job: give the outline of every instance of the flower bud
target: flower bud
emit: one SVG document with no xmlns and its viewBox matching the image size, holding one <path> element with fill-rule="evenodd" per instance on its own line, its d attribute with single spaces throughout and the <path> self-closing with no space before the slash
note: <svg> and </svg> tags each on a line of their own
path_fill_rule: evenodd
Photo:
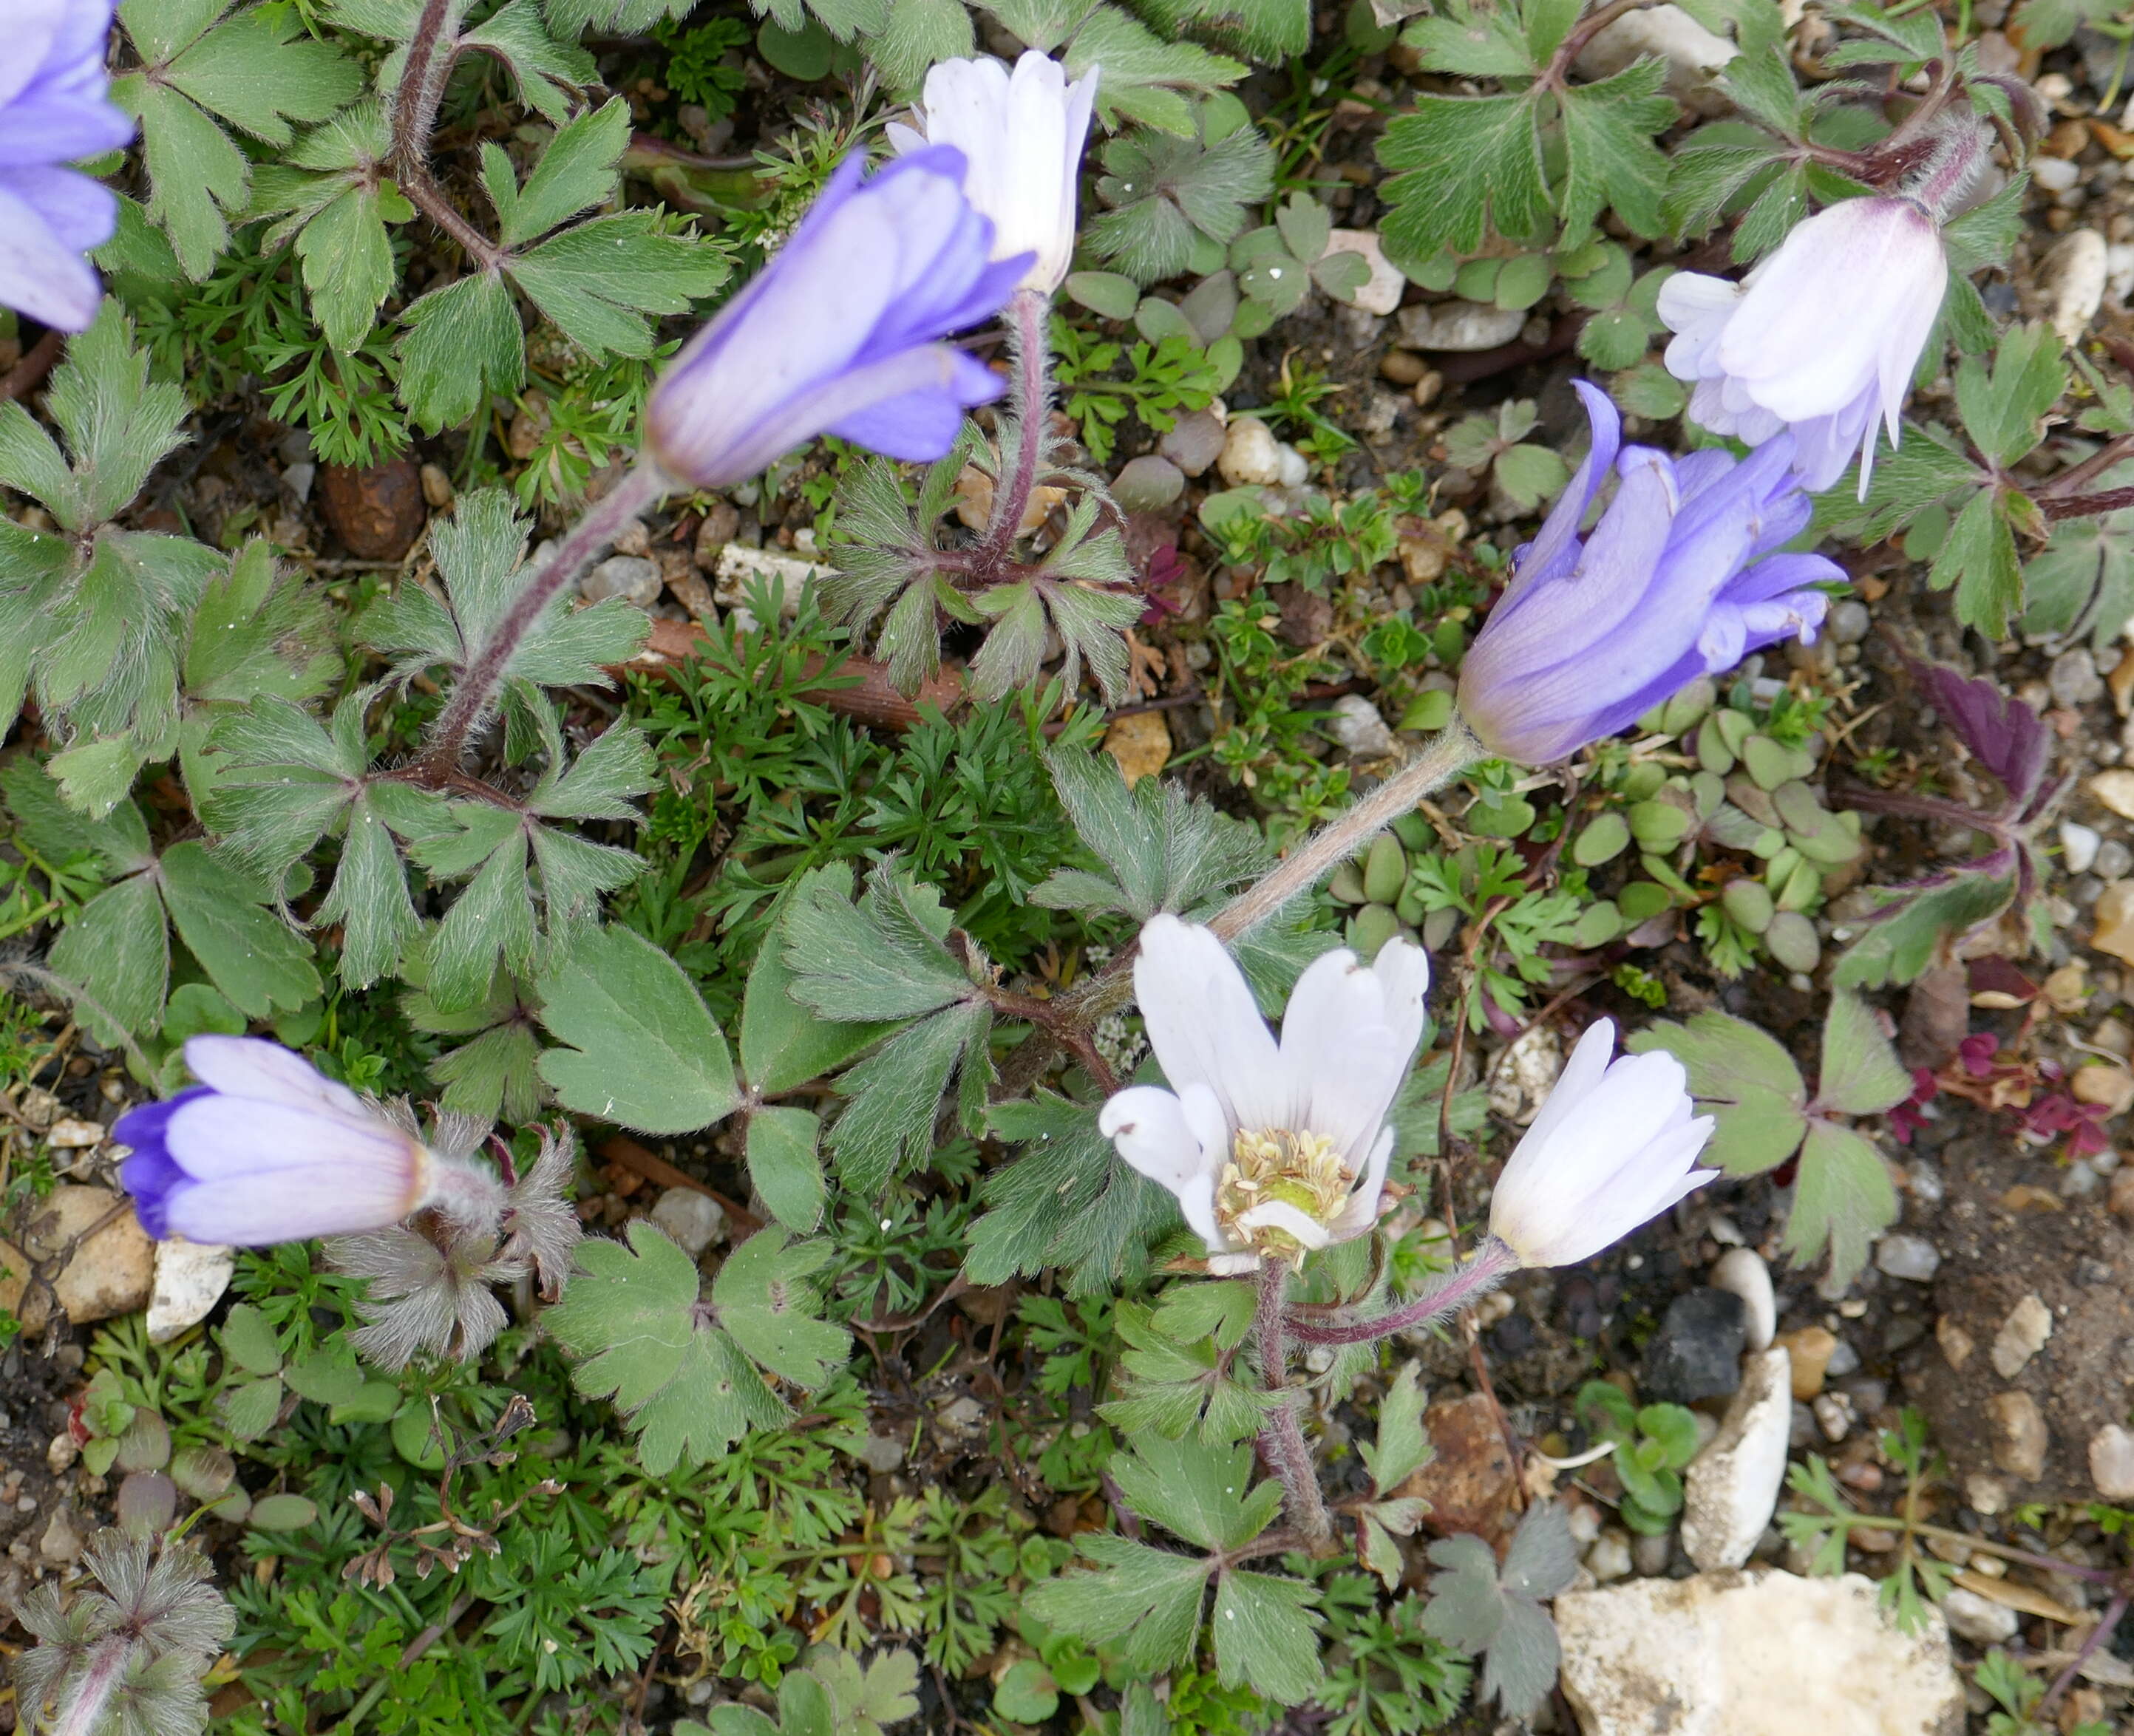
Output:
<svg viewBox="0 0 2134 1736">
<path fill-rule="evenodd" d="M 212 1034 L 192 1037 L 185 1044 L 186 1063 L 203 1083 L 167 1101 L 130 1110 L 113 1127 L 113 1140 L 132 1148 L 121 1172 L 143 1229 L 159 1240 L 176 1235 L 197 1242 L 253 1246 L 383 1227 L 443 1196 L 461 1211 L 479 1175 L 437 1158 L 420 1141 L 288 1049 L 263 1039 Z"/>
<path fill-rule="evenodd" d="M 929 462 L 946 454 L 959 433 L 966 409 L 1002 395 L 1003 383 L 981 363 L 938 339 L 986 321 L 1005 303 L 1030 263 L 1027 255 L 992 263 L 993 226 L 963 195 L 966 160 L 955 148 L 939 145 L 899 160 L 863 182 L 860 158 L 847 159 L 780 251 L 678 356 L 654 389 L 645 417 L 647 449 L 664 471 L 698 488 L 725 487 L 751 477 L 788 451 L 825 432 L 898 459 Z"/>
<path fill-rule="evenodd" d="M 1504 1165 L 1491 1198 L 1489 1231 L 1528 1267 L 1576 1265 L 1620 1240 L 1719 1173 L 1693 1166 L 1716 1125 L 1710 1116 L 1694 1116 L 1684 1068 L 1673 1056 L 1660 1051 L 1612 1059 L 1616 1030 L 1611 1020 L 1601 1020 L 1586 1030 L 1534 1120 Z"/>
<path fill-rule="evenodd" d="M 1065 278 L 1074 244 L 1078 172 L 1099 75 L 1096 68 L 1070 84 L 1060 63 L 1035 48 L 1022 54 L 1011 70 L 990 56 L 936 63 L 927 74 L 923 95 L 923 132 L 893 123 L 890 136 L 900 153 L 945 143 L 961 150 L 969 163 L 963 190 L 975 209 L 995 224 L 992 256 L 997 259 L 1030 251 L 1036 255 L 1021 285 L 1049 296 Z"/>
</svg>

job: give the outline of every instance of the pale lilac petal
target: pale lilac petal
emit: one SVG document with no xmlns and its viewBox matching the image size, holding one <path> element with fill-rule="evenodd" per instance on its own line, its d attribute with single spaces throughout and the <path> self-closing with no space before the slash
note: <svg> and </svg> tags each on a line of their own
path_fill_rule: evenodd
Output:
<svg viewBox="0 0 2134 1736">
<path fill-rule="evenodd" d="M 346 1087 L 325 1077 L 298 1055 L 279 1044 L 258 1039 L 210 1034 L 188 1039 L 183 1049 L 187 1066 L 195 1076 L 219 1092 L 305 1111 L 323 1110 L 368 1125 L 375 1118 L 360 1097 Z"/>
<path fill-rule="evenodd" d="M 166 1149 L 189 1175 L 203 1181 L 287 1172 L 306 1172 L 312 1185 L 336 1191 L 345 1188 L 379 1199 L 402 1202 L 380 1222 L 392 1222 L 416 1208 L 427 1180 L 427 1155 L 412 1137 L 374 1120 L 363 1125 L 315 1110 L 211 1092 L 184 1104 L 171 1116 L 165 1133 Z"/>
<path fill-rule="evenodd" d="M 253 1175 L 196 1184 L 171 1196 L 166 1222 L 167 1232 L 196 1242 L 257 1246 L 384 1228 L 405 1214 L 384 1191 L 347 1185 L 336 1177 L 329 1186 L 316 1177 L 288 1172 L 268 1178 Z"/>
<path fill-rule="evenodd" d="M 990 316 L 1007 300 L 1026 263 L 992 261 L 992 225 L 964 196 L 965 156 L 951 146 L 934 142 L 894 161 L 862 184 L 857 157 L 842 165 L 808 215 L 756 279 L 685 348 L 654 388 L 645 422 L 652 456 L 673 475 L 704 488 L 743 481 L 794 446 L 833 428 L 900 458 L 937 459 L 954 442 L 964 408 L 998 393 L 998 382 L 938 340 Z"/>
</svg>

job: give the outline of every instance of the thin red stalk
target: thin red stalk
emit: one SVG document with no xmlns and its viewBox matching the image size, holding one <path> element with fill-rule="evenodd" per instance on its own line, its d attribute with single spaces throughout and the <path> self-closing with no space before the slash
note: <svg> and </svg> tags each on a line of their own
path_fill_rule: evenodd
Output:
<svg viewBox="0 0 2134 1736">
<path fill-rule="evenodd" d="M 1313 1554 L 1324 1550 L 1332 1539 L 1332 1524 L 1287 1382 L 1284 1320 L 1288 1269 L 1281 1261 L 1263 1258 L 1259 1274 L 1256 1319 L 1257 1342 L 1265 1387 L 1282 1398 L 1281 1405 L 1269 1415 L 1258 1436 L 1263 1452 L 1284 1487 L 1288 1514 Z"/>
<path fill-rule="evenodd" d="M 2099 493 L 2038 499 L 2034 501 L 2046 520 L 2056 522 L 2070 518 L 2104 514 L 2134 506 L 2134 487 L 2126 487 Z"/>
<path fill-rule="evenodd" d="M 2058 1700 L 2074 1681 L 2084 1663 L 2115 1628 L 2134 1598 L 2134 1593 L 2124 1589 L 2116 1593 L 2097 1623 L 2085 1637 L 2075 1655 L 2050 1687 L 2032 1715 L 2042 1724 Z"/>
<path fill-rule="evenodd" d="M 1445 1276 L 1413 1300 L 1369 1319 L 1327 1325 L 1290 1316 L 1287 1325 L 1299 1343 L 1315 1346 L 1342 1346 L 1372 1343 L 1397 1332 L 1422 1328 L 1452 1314 L 1493 1288 L 1518 1267 L 1518 1261 L 1508 1247 L 1494 1237 L 1486 1237 L 1466 1264 Z"/>
<path fill-rule="evenodd" d="M 670 481 L 655 465 L 643 460 L 592 506 L 555 547 L 545 566 L 528 582 L 461 672 L 418 765 L 426 777 L 442 779 L 456 772 L 460 758 L 474 729 L 492 705 L 515 650 L 552 600 L 612 544 L 623 528 L 666 495 Z"/>
<path fill-rule="evenodd" d="M 2078 491 L 2117 463 L 2134 455 L 2134 432 L 2117 436 L 2087 459 L 2051 478 L 2031 495 L 2042 506 L 2046 500 Z"/>
</svg>

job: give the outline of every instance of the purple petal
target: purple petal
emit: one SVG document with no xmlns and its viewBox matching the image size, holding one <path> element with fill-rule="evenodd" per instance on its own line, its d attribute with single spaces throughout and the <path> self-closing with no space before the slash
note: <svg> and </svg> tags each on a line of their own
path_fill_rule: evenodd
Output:
<svg viewBox="0 0 2134 1736">
<path fill-rule="evenodd" d="M 1591 432 L 1589 452 L 1547 517 L 1533 542 L 1518 552 L 1516 577 L 1499 606 L 1500 610 L 1523 591 L 1567 570 L 1576 552 L 1576 533 L 1596 491 L 1615 463 L 1620 441 L 1621 417 L 1607 394 L 1587 381 L 1572 383 L 1586 410 Z"/>
<path fill-rule="evenodd" d="M 384 1228 L 398 1221 L 405 1212 L 389 1215 L 365 1197 L 322 1184 L 317 1177 L 299 1171 L 265 1177 L 250 1176 L 219 1182 L 191 1184 L 170 1195 L 164 1215 L 168 1232 L 196 1242 L 242 1246 L 257 1246 Z"/>
</svg>

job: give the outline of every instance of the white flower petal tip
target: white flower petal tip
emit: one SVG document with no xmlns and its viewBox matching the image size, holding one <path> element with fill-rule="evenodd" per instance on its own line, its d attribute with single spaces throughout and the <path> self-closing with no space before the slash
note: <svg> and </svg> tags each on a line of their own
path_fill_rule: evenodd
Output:
<svg viewBox="0 0 2134 1736">
<path fill-rule="evenodd" d="M 1176 1092 L 1141 1085 L 1118 1092 L 1099 1112 L 1098 1127 L 1130 1166 L 1171 1190 L 1208 1251 L 1210 1271 L 1248 1270 L 1266 1257 L 1297 1263 L 1306 1253 L 1370 1232 L 1376 1222 L 1394 1137 L 1385 1121 L 1421 1041 L 1429 966 L 1422 948 L 1390 941 L 1369 967 L 1343 948 L 1324 954 L 1300 978 L 1292 995 L 1278 1045 L 1262 1020 L 1248 983 L 1212 929 L 1160 914 L 1143 928 L 1134 972 L 1137 996 L 1156 1059 Z"/>
<path fill-rule="evenodd" d="M 1490 1231 L 1528 1267 L 1576 1265 L 1625 1237 L 1721 1172 L 1695 1166 L 1716 1124 L 1710 1116 L 1696 1116 L 1682 1064 L 1662 1051 L 1610 1059 L 1615 1041 L 1613 1024 L 1603 1020 L 1586 1031 L 1551 1096 L 1504 1167 L 1491 1200 Z"/>
<path fill-rule="evenodd" d="M 936 64 L 926 76 L 920 120 L 925 142 L 956 146 L 968 161 L 964 190 L 972 205 L 996 226 L 992 258 L 1002 261 L 1026 253 L 1036 255 L 1021 285 L 1049 296 L 1065 277 L 1074 249 L 1079 172 L 1099 75 L 1096 67 L 1070 84 L 1060 63 L 1035 48 L 1021 54 L 1011 70 L 992 58 L 953 60 Z M 893 128 L 898 151 L 908 152 L 910 128 Z"/>
</svg>

